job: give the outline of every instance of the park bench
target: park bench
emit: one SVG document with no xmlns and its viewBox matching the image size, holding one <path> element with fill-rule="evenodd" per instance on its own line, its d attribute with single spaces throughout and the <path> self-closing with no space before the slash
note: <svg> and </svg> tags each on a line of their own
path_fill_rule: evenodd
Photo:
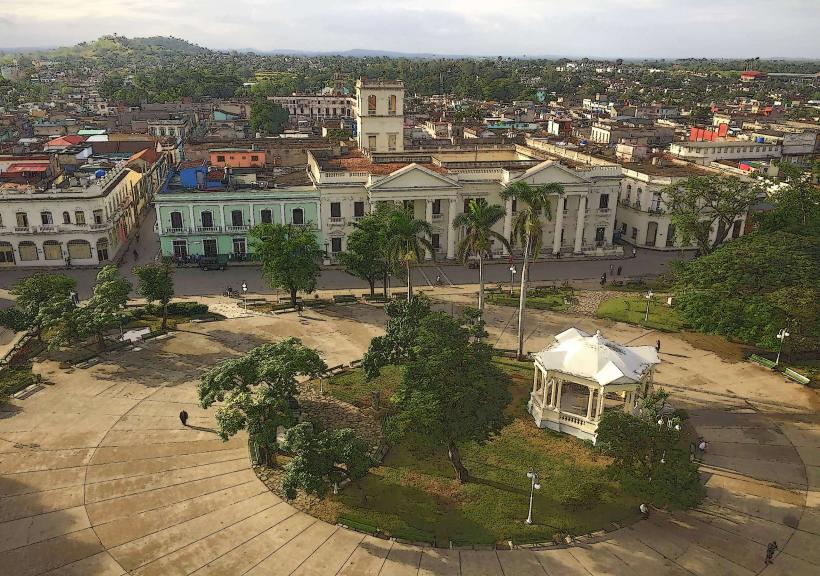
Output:
<svg viewBox="0 0 820 576">
<path fill-rule="evenodd" d="M 371 296 L 368 294 L 363 294 L 362 297 L 365 301 L 370 302 L 385 302 L 386 300 L 383 294 L 378 294 Z"/>
<path fill-rule="evenodd" d="M 263 305 L 268 303 L 268 301 L 264 298 L 247 298 L 242 300 L 250 306 L 257 305 Z"/>
<path fill-rule="evenodd" d="M 334 295 L 333 298 L 334 303 L 338 304 L 349 303 L 356 303 L 357 300 L 355 296 L 351 295 Z"/>
<path fill-rule="evenodd" d="M 775 362 L 763 357 L 754 354 L 749 355 L 749 360 L 765 367 L 772 369 L 774 369 L 776 365 Z"/>
<path fill-rule="evenodd" d="M 810 382 L 809 378 L 789 368 L 784 368 L 783 372 L 786 377 L 796 382 L 806 385 Z"/>
</svg>

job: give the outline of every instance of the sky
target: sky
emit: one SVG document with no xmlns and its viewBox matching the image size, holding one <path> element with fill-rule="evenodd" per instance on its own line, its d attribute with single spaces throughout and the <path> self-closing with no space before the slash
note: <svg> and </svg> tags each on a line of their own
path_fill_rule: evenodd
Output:
<svg viewBox="0 0 820 576">
<path fill-rule="evenodd" d="M 756 57 L 820 58 L 820 0 L 581 0 L 80 0 L 0 0 L 0 47 L 66 46 L 114 33 L 127 36 L 173 35 L 212 49 L 231 49 L 337 51 L 359 48 L 419 53 L 521 56 L 555 55 L 621 58 Z"/>
</svg>

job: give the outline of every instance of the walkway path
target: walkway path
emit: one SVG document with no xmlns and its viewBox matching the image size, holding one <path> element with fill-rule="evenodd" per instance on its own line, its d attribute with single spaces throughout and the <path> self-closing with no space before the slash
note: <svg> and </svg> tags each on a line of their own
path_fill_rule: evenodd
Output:
<svg viewBox="0 0 820 576">
<path fill-rule="evenodd" d="M 372 335 L 380 331 L 381 315 L 369 306 L 334 307 L 321 315 L 242 318 L 189 326 L 174 337 L 149 343 L 142 350 L 108 358 L 88 369 L 65 372 L 47 363 L 37 369 L 55 384 L 9 407 L 0 417 L 0 566 L 4 575 L 241 575 L 282 574 L 327 575 L 597 575 L 601 574 L 748 575 L 762 573 L 766 542 L 776 539 L 782 550 L 764 576 L 816 574 L 820 571 L 820 439 L 815 396 L 756 367 L 730 364 L 673 336 L 664 336 L 664 364 L 657 377 L 675 383 L 675 397 L 685 399 L 697 428 L 711 442 L 704 468 L 710 498 L 699 509 L 674 515 L 655 513 L 650 519 L 571 547 L 543 550 L 439 550 L 380 540 L 323 523 L 294 509 L 266 490 L 251 468 L 243 438 L 224 443 L 213 433 L 213 412 L 198 408 L 194 383 L 204 366 L 272 338 L 295 334 L 322 351 L 330 365 L 358 358 Z M 533 350 L 570 319 L 536 313 L 541 321 L 530 337 Z M 617 339 L 653 342 L 657 336 L 629 327 L 605 325 L 604 332 Z M 184 407 L 191 415 L 189 428 L 181 427 L 176 414 Z M 491 324 L 496 332 L 508 310 L 496 309 Z M 510 335 L 496 333 L 496 338 L 504 343 Z M 582 320 L 581 327 L 594 327 L 591 320 Z"/>
</svg>

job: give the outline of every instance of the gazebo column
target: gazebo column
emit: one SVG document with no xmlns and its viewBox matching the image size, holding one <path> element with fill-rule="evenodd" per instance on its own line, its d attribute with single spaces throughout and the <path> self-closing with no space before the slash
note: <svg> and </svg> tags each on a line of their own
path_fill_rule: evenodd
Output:
<svg viewBox="0 0 820 576">
<path fill-rule="evenodd" d="M 547 379 L 546 374 L 543 374 L 542 391 L 542 406 L 548 406 L 547 395 L 548 388 L 549 382 Z M 551 389 L 550 394 L 551 396 Z"/>
<path fill-rule="evenodd" d="M 538 389 L 538 382 L 540 371 L 539 367 L 536 365 L 534 372 L 533 388 L 532 391 L 534 394 Z"/>
<path fill-rule="evenodd" d="M 555 406 L 555 411 L 560 412 L 561 410 L 561 398 L 562 392 L 563 380 L 557 380 L 557 386 Z"/>
<path fill-rule="evenodd" d="M 596 420 L 599 420 L 603 412 L 603 407 L 605 394 L 605 390 L 603 388 L 599 390 L 599 395 L 597 405 L 597 409 Z"/>
<path fill-rule="evenodd" d="M 589 421 L 592 417 L 593 413 L 593 401 L 595 392 L 595 388 L 589 387 L 589 394 L 587 412 L 586 417 Z"/>
</svg>

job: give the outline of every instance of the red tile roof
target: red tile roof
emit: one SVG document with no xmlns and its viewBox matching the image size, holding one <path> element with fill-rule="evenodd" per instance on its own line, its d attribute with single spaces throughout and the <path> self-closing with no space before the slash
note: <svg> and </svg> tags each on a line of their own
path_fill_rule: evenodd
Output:
<svg viewBox="0 0 820 576">
<path fill-rule="evenodd" d="M 159 153 L 155 149 L 151 148 L 146 148 L 141 151 L 134 154 L 128 159 L 128 163 L 137 160 L 143 160 L 149 164 L 153 164 L 159 157 Z"/>
<path fill-rule="evenodd" d="M 45 143 L 44 147 L 58 148 L 59 147 L 66 147 L 79 144 L 85 142 L 86 138 L 84 136 L 76 135 L 67 135 L 55 138 Z"/>
<path fill-rule="evenodd" d="M 49 170 L 49 165 L 48 161 L 43 163 L 12 163 L 5 171 L 5 173 L 37 172 L 45 172 Z"/>
</svg>

